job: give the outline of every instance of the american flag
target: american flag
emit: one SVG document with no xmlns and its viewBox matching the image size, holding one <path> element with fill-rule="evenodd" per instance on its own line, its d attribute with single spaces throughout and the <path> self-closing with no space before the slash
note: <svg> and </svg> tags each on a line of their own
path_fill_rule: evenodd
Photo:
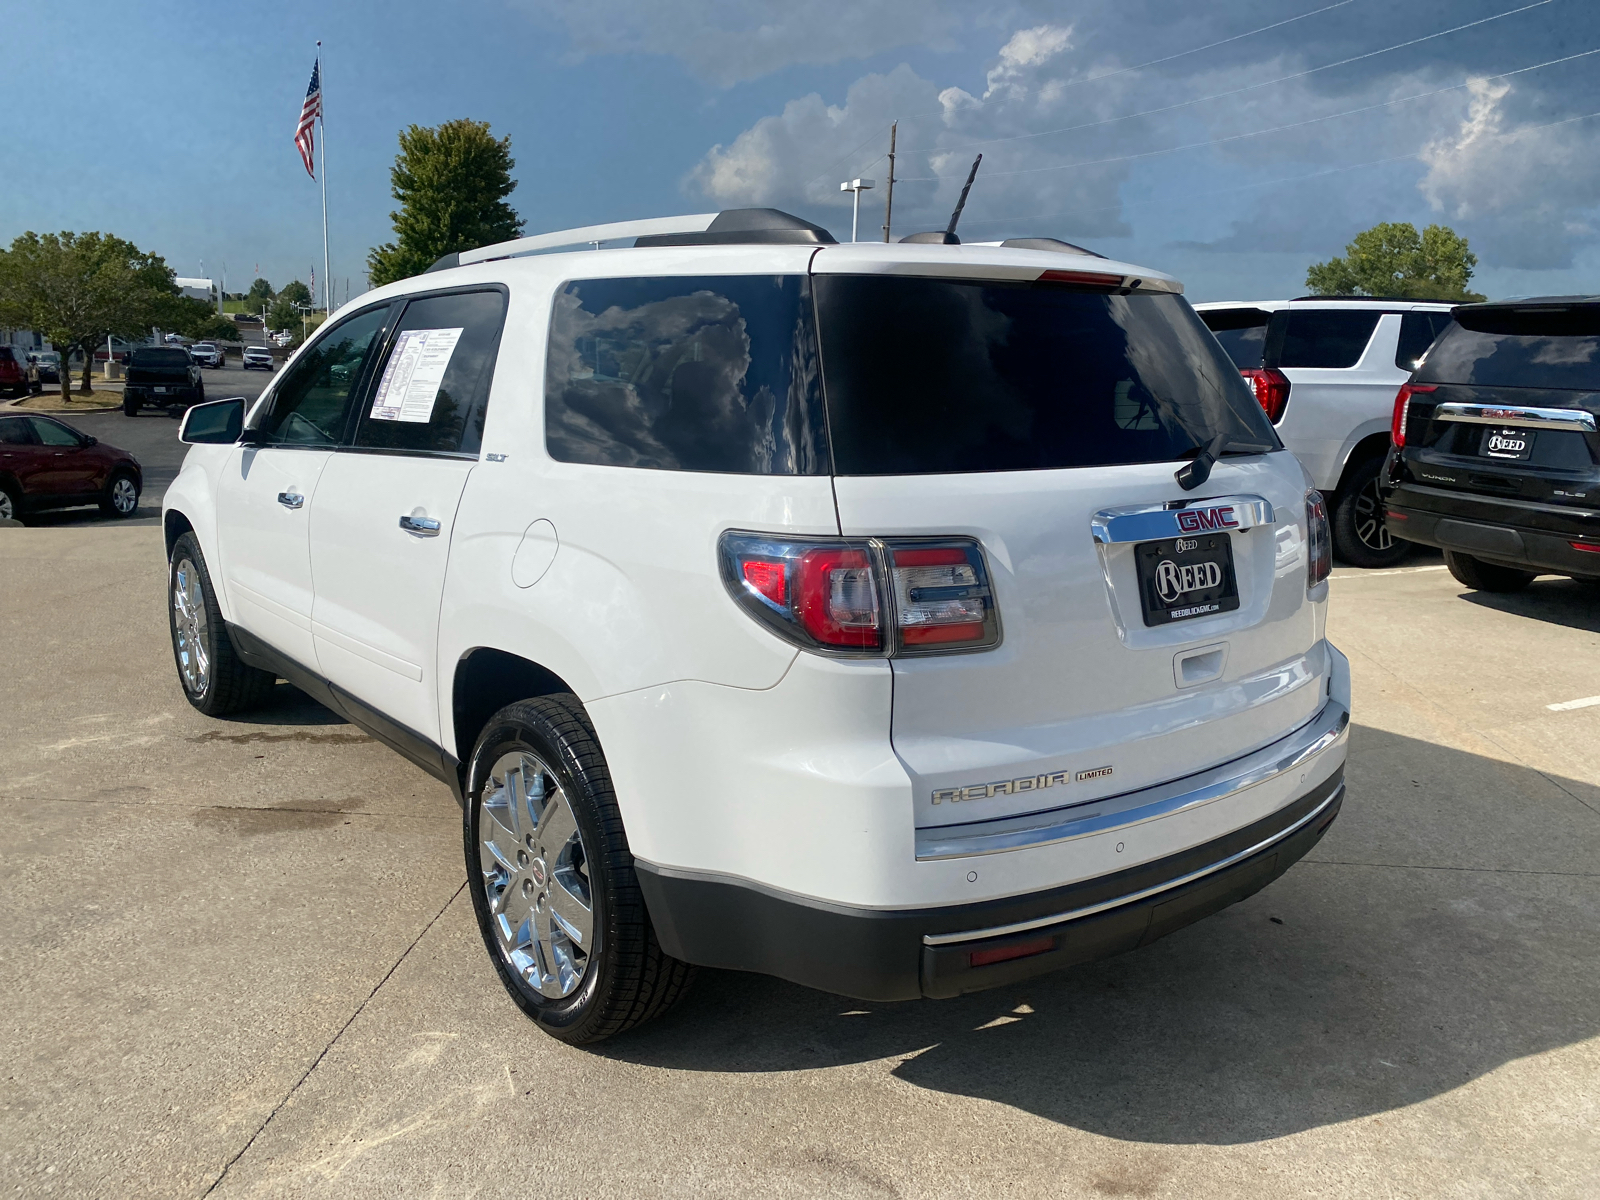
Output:
<svg viewBox="0 0 1600 1200">
<path fill-rule="evenodd" d="M 314 121 L 322 115 L 322 101 L 320 85 L 320 59 L 314 61 L 314 66 L 294 140 L 309 175 L 314 179 Z"/>
</svg>

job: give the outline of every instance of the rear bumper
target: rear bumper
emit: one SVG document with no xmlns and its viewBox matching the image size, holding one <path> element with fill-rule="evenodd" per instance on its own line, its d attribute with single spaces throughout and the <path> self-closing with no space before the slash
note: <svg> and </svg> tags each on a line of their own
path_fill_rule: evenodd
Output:
<svg viewBox="0 0 1600 1200">
<path fill-rule="evenodd" d="M 1476 503 L 1458 493 L 1445 493 L 1450 510 L 1437 511 L 1435 490 L 1404 486 L 1389 494 L 1385 510 L 1395 518 L 1387 523 L 1391 532 L 1404 540 L 1469 554 L 1490 562 L 1557 574 L 1600 577 L 1600 519 L 1583 519 L 1588 515 L 1568 508 L 1494 499 Z M 1574 549 L 1573 541 L 1596 545 L 1596 551 Z M 1569 532 L 1557 533 L 1537 525 L 1564 527 Z"/>
<path fill-rule="evenodd" d="M 161 385 L 169 387 L 166 393 L 157 394 L 153 389 L 154 385 L 125 385 L 124 397 L 145 404 L 152 404 L 165 407 L 177 404 L 193 404 L 198 402 L 200 394 L 199 388 L 189 386 Z"/>
<path fill-rule="evenodd" d="M 914 909 L 866 908 L 830 903 L 737 879 L 636 863 L 642 889 L 662 947 L 675 957 L 701 965 L 769 974 L 826 991 L 876 1001 L 955 996 L 1135 949 L 1244 898 L 1284 873 L 1317 842 L 1338 814 L 1344 792 L 1342 761 L 1349 710 L 1332 699 L 1315 721 L 1280 744 L 1278 776 L 1291 772 L 1314 779 L 1269 814 L 1224 835 L 1149 862 L 1043 891 L 973 903 Z M 1187 791 L 1171 789 L 1158 803 L 1212 803 L 1221 778 L 1211 771 Z M 1264 783 L 1258 754 L 1234 777 L 1241 790 Z M 1328 752 L 1340 761 L 1331 774 L 1315 771 L 1312 761 Z M 1123 810 L 1131 825 L 1163 814 L 1140 815 L 1137 805 Z M 1290 752 L 1319 742 L 1310 755 Z"/>
</svg>

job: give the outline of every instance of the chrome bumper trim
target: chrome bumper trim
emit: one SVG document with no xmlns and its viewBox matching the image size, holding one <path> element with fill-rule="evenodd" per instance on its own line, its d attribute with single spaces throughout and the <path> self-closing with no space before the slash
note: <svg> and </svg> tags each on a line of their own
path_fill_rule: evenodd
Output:
<svg viewBox="0 0 1600 1200">
<path fill-rule="evenodd" d="M 1201 773 L 1140 790 L 1051 811 L 957 826 L 942 826 L 917 829 L 915 848 L 917 861 L 970 857 L 1039 846 L 1115 831 L 1225 799 L 1302 768 L 1335 746 L 1343 744 L 1348 736 L 1349 710 L 1332 698 L 1312 720 L 1287 737 L 1249 755 Z"/>
<path fill-rule="evenodd" d="M 1091 519 L 1091 534 L 1096 543 L 1106 545 L 1165 539 L 1210 530 L 1232 532 L 1274 524 L 1274 511 L 1270 502 L 1258 495 L 1233 495 L 1178 503 L 1170 507 L 1165 504 L 1126 507 L 1099 511 Z M 1187 510 L 1205 510 L 1196 514 Z"/>
<path fill-rule="evenodd" d="M 1137 902 L 1190 883 L 1227 868 L 1260 853 L 1305 827 L 1342 797 L 1346 786 L 1342 783 L 1316 807 L 1291 825 L 1254 845 L 1200 869 L 1142 890 L 1078 909 L 999 927 L 955 933 L 923 935 L 924 945 L 937 946 L 1009 935 L 1090 916 L 1112 909 Z"/>
</svg>

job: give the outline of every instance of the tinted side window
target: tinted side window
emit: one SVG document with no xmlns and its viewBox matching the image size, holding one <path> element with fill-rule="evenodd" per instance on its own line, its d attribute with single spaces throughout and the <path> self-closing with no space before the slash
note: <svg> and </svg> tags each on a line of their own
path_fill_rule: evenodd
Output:
<svg viewBox="0 0 1600 1200">
<path fill-rule="evenodd" d="M 83 441 L 78 434 L 57 422 L 42 417 L 30 417 L 39 444 L 48 446 L 78 448 L 83 445 Z"/>
<path fill-rule="evenodd" d="M 490 386 L 505 313 L 505 295 L 497 290 L 417 298 L 409 302 L 392 335 L 386 361 L 375 371 L 376 383 L 364 401 L 355 439 L 356 446 L 418 452 L 477 453 L 480 448 Z"/>
<path fill-rule="evenodd" d="M 560 461 L 660 469 L 755 474 L 822 474 L 829 470 L 810 282 L 804 275 L 585 280 L 569 283 L 555 296 L 548 353 L 545 403 L 547 447 Z"/>
<path fill-rule="evenodd" d="M 20 446 L 37 445 L 38 441 L 33 432 L 32 427 L 25 417 L 0 417 L 0 445 Z"/>
<path fill-rule="evenodd" d="M 1396 366 L 1408 371 L 1415 370 L 1422 357 L 1438 336 L 1454 322 L 1449 313 L 1421 311 L 1403 314 L 1395 361 Z"/>
<path fill-rule="evenodd" d="M 1271 314 L 1266 310 L 1255 308 L 1209 310 L 1198 314 L 1240 370 L 1259 368 L 1262 364 L 1266 334 Z"/>
<path fill-rule="evenodd" d="M 344 434 L 349 407 L 374 343 L 387 318 L 390 307 L 384 305 L 347 318 L 310 345 L 280 381 L 268 408 L 255 425 L 257 439 L 268 444 L 324 446 L 338 445 Z"/>
<path fill-rule="evenodd" d="M 1274 314 L 1269 325 L 1263 360 L 1264 365 L 1271 367 L 1349 368 L 1359 361 L 1383 313 L 1375 310 L 1308 309 L 1304 310 L 1282 310 Z"/>
</svg>

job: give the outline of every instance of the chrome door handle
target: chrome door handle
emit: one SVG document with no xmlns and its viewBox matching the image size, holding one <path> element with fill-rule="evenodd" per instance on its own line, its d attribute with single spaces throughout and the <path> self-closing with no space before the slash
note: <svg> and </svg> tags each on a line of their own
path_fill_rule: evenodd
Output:
<svg viewBox="0 0 1600 1200">
<path fill-rule="evenodd" d="M 442 527 L 440 521 L 436 519 L 408 514 L 404 514 L 399 517 L 399 527 L 407 532 L 428 537 L 438 536 Z"/>
<path fill-rule="evenodd" d="M 291 492 L 280 492 L 277 496 L 278 503 L 289 509 L 299 509 L 303 506 L 305 498 L 302 494 Z"/>
</svg>

